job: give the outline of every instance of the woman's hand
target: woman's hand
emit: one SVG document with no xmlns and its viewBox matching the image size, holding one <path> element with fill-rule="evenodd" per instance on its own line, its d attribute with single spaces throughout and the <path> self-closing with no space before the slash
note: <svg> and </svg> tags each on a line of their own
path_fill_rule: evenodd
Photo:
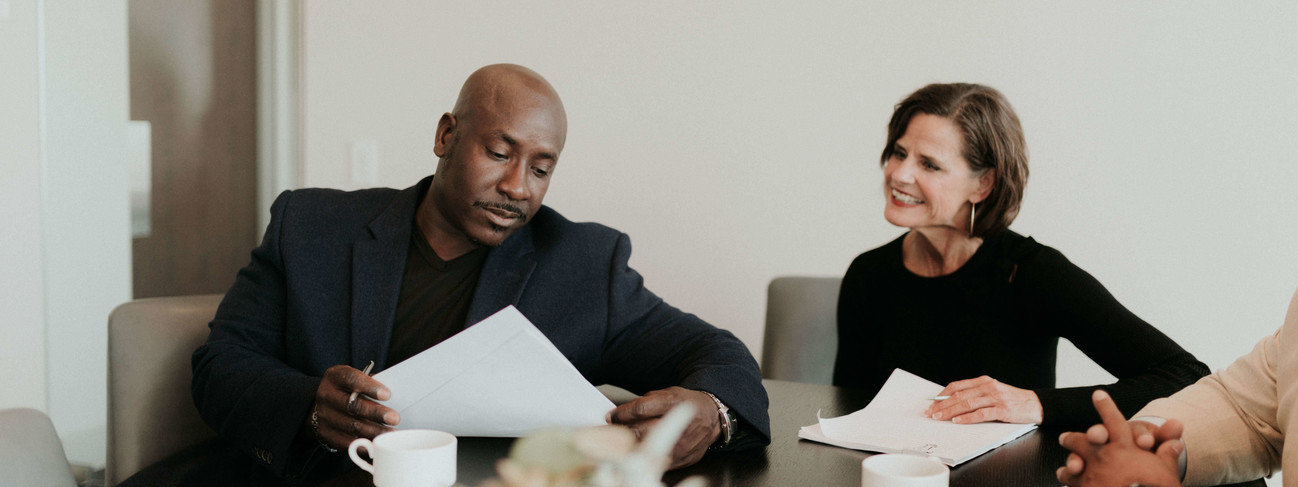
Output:
<svg viewBox="0 0 1298 487">
<path fill-rule="evenodd" d="M 937 420 L 949 420 L 958 424 L 965 424 L 995 421 L 1011 423 L 1026 423 L 1041 424 L 1043 417 L 1042 407 L 1035 392 L 1007 385 L 987 376 L 950 383 L 939 395 L 950 397 L 946 400 L 936 401 L 925 411 L 925 415 Z"/>
</svg>

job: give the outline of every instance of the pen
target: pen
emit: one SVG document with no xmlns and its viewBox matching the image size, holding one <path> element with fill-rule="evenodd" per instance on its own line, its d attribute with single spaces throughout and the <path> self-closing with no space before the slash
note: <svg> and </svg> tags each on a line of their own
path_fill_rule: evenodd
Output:
<svg viewBox="0 0 1298 487">
<path fill-rule="evenodd" d="M 369 376 L 374 366 L 374 362 L 372 359 L 362 371 L 364 375 Z M 347 404 L 350 405 L 354 403 L 358 397 L 359 391 L 353 391 L 350 396 Z"/>
<path fill-rule="evenodd" d="M 938 396 L 934 396 L 926 398 L 926 400 L 935 401 L 939 401 L 948 399 L 951 397 L 948 395 L 940 395 Z"/>
</svg>

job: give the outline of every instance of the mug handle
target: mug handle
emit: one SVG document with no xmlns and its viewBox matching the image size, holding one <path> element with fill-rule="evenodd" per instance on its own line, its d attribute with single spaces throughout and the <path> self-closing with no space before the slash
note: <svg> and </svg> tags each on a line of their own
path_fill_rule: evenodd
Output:
<svg viewBox="0 0 1298 487">
<path fill-rule="evenodd" d="M 374 473 L 374 468 L 372 464 L 364 460 L 359 456 L 357 451 L 359 447 L 364 446 L 372 455 L 375 450 L 373 442 L 365 438 L 357 438 L 348 446 L 348 454 L 353 462 L 362 469 L 372 474 Z"/>
</svg>

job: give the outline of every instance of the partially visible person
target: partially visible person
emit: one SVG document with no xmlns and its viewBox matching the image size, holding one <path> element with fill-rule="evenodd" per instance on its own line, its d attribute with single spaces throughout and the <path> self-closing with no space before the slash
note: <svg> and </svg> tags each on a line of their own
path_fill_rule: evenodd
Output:
<svg viewBox="0 0 1298 487">
<path fill-rule="evenodd" d="M 1122 411 L 1133 412 L 1152 399 L 1169 395 L 1208 373 L 1207 367 L 1162 333 L 1123 307 L 1098 281 L 1056 251 L 1008 229 L 1018 213 L 1029 173 L 1025 137 L 1014 110 L 1000 92 L 982 85 L 959 83 L 926 85 L 895 106 L 881 158 L 886 221 L 909 230 L 892 242 L 858 256 L 843 277 L 838 309 L 839 342 L 833 383 L 877 391 L 896 367 L 948 386 L 940 393 L 951 398 L 933 403 L 926 413 L 935 419 L 966 423 L 994 421 L 1087 426 L 1098 419 L 1085 400 L 1095 387 L 1055 388 L 1056 353 L 1059 338 L 1066 338 L 1119 380 L 1106 386 Z"/>
<path fill-rule="evenodd" d="M 1185 446 L 1180 440 L 1181 424 L 1175 420 L 1164 423 L 1161 428 L 1144 421 L 1128 423 L 1107 394 L 1100 389 L 1092 394 L 1092 400 L 1102 422 L 1084 433 L 1063 433 L 1059 441 L 1072 452 L 1067 463 L 1074 467 L 1060 467 L 1057 471 L 1058 480 L 1069 485 L 1128 487 L 1133 486 L 1164 487 L 1181 486 L 1178 463 Z M 1083 470 L 1081 466 L 1087 463 L 1096 467 Z"/>
<path fill-rule="evenodd" d="M 1163 450 L 1182 445 L 1183 481 L 1185 485 L 1215 485 L 1253 480 L 1283 469 L 1298 474 L 1298 448 L 1285 448 L 1285 437 L 1298 437 L 1298 295 L 1298 291 L 1291 299 L 1283 325 L 1278 331 L 1260 341 L 1250 353 L 1239 358 L 1227 368 L 1207 377 L 1167 398 L 1154 401 L 1136 413 L 1131 422 L 1107 421 L 1093 427 L 1085 434 L 1067 433 L 1061 437 L 1061 443 L 1072 452 L 1065 466 L 1059 469 L 1060 480 L 1071 486 L 1119 485 L 1102 482 L 1097 479 L 1127 479 L 1144 484 L 1145 473 L 1166 473 L 1169 468 Z M 1284 477 L 1285 487 L 1298 487 L 1298 475 Z M 1146 454 L 1133 454 L 1132 443 L 1137 445 Z M 1177 483 L 1149 483 L 1146 485 L 1181 485 Z M 1150 450 L 1158 452 L 1157 459 L 1150 458 Z M 1173 474 L 1178 465 L 1171 464 Z"/>
</svg>

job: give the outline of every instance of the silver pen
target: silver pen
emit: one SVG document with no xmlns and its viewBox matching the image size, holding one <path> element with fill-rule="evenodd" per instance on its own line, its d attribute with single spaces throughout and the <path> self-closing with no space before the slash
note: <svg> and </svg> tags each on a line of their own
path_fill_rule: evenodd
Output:
<svg viewBox="0 0 1298 487">
<path fill-rule="evenodd" d="M 358 398 L 359 391 L 353 391 L 350 396 L 347 405 L 349 413 L 352 406 Z M 362 371 L 364 375 L 369 376 L 374 366 L 374 362 L 372 359 Z"/>
</svg>

